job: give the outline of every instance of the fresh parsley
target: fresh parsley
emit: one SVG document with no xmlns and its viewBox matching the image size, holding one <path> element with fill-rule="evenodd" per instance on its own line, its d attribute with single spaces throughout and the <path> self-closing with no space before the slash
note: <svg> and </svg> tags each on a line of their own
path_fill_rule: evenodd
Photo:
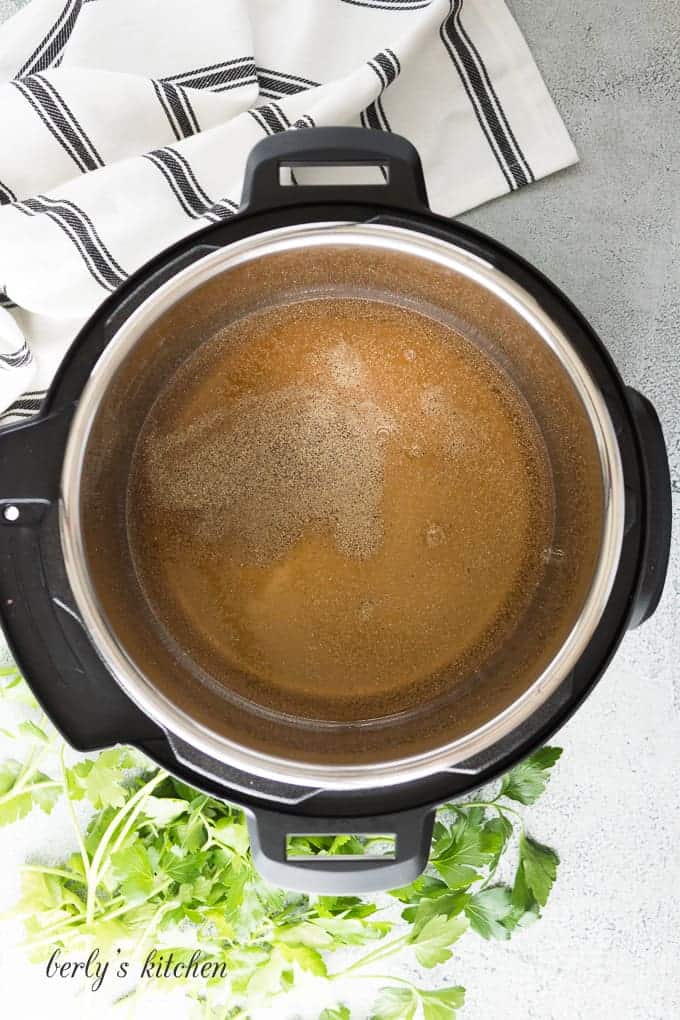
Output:
<svg viewBox="0 0 680 1020">
<path fill-rule="evenodd" d="M 253 867 L 244 813 L 179 781 L 130 748 L 117 747 L 67 766 L 62 742 L 36 705 L 15 669 L 0 670 L 0 696 L 23 702 L 36 717 L 21 723 L 12 737 L 29 745 L 24 761 L 13 757 L 0 764 L 0 826 L 18 821 L 35 808 L 49 814 L 63 796 L 74 830 L 74 852 L 55 866 L 36 862 L 24 866 L 19 914 L 24 918 L 27 947 L 33 959 L 44 960 L 56 946 L 78 954 L 97 947 L 102 955 L 120 950 L 141 956 L 158 945 L 181 961 L 199 946 L 205 959 L 225 964 L 229 981 L 185 982 L 186 994 L 197 1000 L 209 1020 L 247 1020 L 248 1010 L 286 993 L 303 974 L 332 983 L 366 977 L 384 983 L 371 1008 L 371 1020 L 454 1020 L 465 1004 L 462 986 L 432 988 L 381 973 L 381 964 L 401 954 L 422 968 L 423 977 L 451 959 L 456 942 L 470 931 L 486 939 L 505 940 L 541 915 L 557 875 L 558 854 L 529 835 L 515 805 L 532 805 L 543 792 L 561 751 L 545 747 L 507 773 L 494 798 L 446 805 L 437 816 L 429 870 L 410 885 L 383 897 L 315 896 L 290 893 L 268 886 Z M 294 851 L 303 855 L 365 853 L 371 841 L 363 837 L 297 837 Z M 352 1020 L 350 1009 L 341 1002 L 322 1011 L 318 1020 Z M 89 804 L 90 820 L 82 830 L 75 805 Z M 498 879 L 512 864 L 515 876 L 509 885 Z M 337 951 L 343 950 L 341 967 L 333 961 Z M 187 949 L 186 927 L 193 933 Z"/>
<path fill-rule="evenodd" d="M 510 770 L 503 779 L 501 786 L 500 795 L 527 805 L 533 804 L 544 791 L 550 776 L 550 771 L 561 755 L 562 749 L 554 747 L 544 747 Z"/>
</svg>

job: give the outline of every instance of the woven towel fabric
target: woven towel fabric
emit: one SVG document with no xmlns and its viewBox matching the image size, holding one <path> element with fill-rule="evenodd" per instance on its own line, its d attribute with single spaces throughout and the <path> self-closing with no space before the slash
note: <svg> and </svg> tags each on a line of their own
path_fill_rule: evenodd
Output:
<svg viewBox="0 0 680 1020">
<path fill-rule="evenodd" d="M 0 28 L 0 422 L 33 415 L 65 350 L 89 314 L 137 268 L 163 248 L 207 224 L 233 215 L 239 202 L 245 160 L 252 146 L 267 134 L 319 125 L 359 124 L 407 135 L 421 153 L 432 208 L 450 216 L 574 163 L 577 155 L 528 49 L 503 0 L 200 0 L 36 0 Z"/>
</svg>

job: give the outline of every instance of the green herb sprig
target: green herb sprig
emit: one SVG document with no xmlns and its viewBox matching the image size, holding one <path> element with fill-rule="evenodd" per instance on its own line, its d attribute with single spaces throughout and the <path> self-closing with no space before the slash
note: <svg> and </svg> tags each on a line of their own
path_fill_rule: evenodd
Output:
<svg viewBox="0 0 680 1020">
<path fill-rule="evenodd" d="M 559 863 L 557 853 L 530 836 L 516 805 L 532 805 L 544 791 L 561 749 L 546 746 L 505 775 L 494 798 L 445 805 L 437 815 L 429 869 L 411 885 L 391 892 L 390 897 L 314 896 L 286 892 L 264 883 L 252 864 L 244 813 L 177 780 L 131 748 L 117 747 L 67 766 L 64 745 L 43 715 L 21 723 L 13 736 L 29 742 L 30 750 L 24 762 L 12 758 L 0 764 L 0 826 L 16 822 L 35 808 L 49 814 L 64 795 L 78 850 L 56 866 L 33 862 L 23 868 L 22 895 L 16 911 L 23 917 L 28 950 L 34 960 L 45 960 L 56 947 L 79 954 L 97 947 L 102 955 L 120 948 L 140 957 L 159 945 L 177 961 L 187 960 L 198 946 L 207 960 L 225 964 L 228 981 L 186 982 L 186 993 L 199 1002 L 205 1020 L 247 1020 L 249 1009 L 287 993 L 303 973 L 332 982 L 369 979 L 383 984 L 370 1011 L 371 1020 L 454 1020 L 465 1001 L 461 986 L 425 988 L 401 977 L 381 975 L 382 964 L 401 953 L 428 972 L 451 960 L 454 944 L 468 931 L 487 939 L 505 940 L 538 918 L 550 895 Z M 365 841 L 351 837 L 297 837 L 295 851 L 302 854 L 364 853 Z M 0 670 L 0 695 L 38 708 L 15 668 Z M 322 1011 L 318 1020 L 352 1020 L 349 1008 L 342 1003 Z M 88 803 L 92 816 L 83 831 L 78 820 L 77 803 Z M 497 880 L 512 858 L 514 877 L 510 885 Z M 49 757 L 59 765 L 53 776 L 43 770 Z M 339 949 L 344 965 L 332 965 Z M 397 919 L 390 903 L 401 907 Z"/>
</svg>

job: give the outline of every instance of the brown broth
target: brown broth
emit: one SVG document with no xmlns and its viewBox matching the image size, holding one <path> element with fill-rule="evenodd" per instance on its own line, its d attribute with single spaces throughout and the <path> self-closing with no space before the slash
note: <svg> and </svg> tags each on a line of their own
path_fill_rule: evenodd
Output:
<svg viewBox="0 0 680 1020">
<path fill-rule="evenodd" d="M 440 673 L 475 672 L 518 625 L 542 576 L 553 529 L 553 499 L 550 470 L 540 431 L 523 398 L 500 366 L 450 327 L 411 309 L 357 298 L 313 299 L 256 313 L 225 328 L 184 363 L 151 409 L 137 443 L 128 498 L 128 522 L 138 578 L 155 613 L 193 659 L 215 679 L 243 697 L 290 712 L 342 719 L 372 712 L 381 699 L 392 707 L 417 703 L 420 685 Z"/>
</svg>

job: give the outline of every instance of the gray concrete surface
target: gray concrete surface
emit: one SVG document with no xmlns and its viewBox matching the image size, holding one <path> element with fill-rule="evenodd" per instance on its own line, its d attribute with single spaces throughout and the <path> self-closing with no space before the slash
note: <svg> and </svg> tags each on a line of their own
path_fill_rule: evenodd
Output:
<svg viewBox="0 0 680 1020">
<path fill-rule="evenodd" d="M 454 973 L 468 986 L 469 1020 L 541 1018 L 545 1020 L 669 1020 L 680 1015 L 680 675 L 680 129 L 680 4 L 675 0 L 654 0 L 640 6 L 631 0 L 581 0 L 559 5 L 528 0 L 508 0 L 582 157 L 579 165 L 466 215 L 463 219 L 514 247 L 560 285 L 584 312 L 609 347 L 626 380 L 653 399 L 667 436 L 674 490 L 674 546 L 667 589 L 655 618 L 627 638 L 598 689 L 558 737 L 566 753 L 547 802 L 535 811 L 535 828 L 559 848 L 563 862 L 555 897 L 538 926 L 507 946 L 463 946 Z"/>
<path fill-rule="evenodd" d="M 680 130 L 680 5 L 677 0 L 574 0 L 569 4 L 508 0 L 580 152 L 580 165 L 463 217 L 509 245 L 536 264 L 573 298 L 609 346 L 626 379 L 653 399 L 662 419 L 671 456 L 675 506 L 675 535 L 671 574 L 663 602 L 653 621 L 628 636 L 600 687 L 559 735 L 565 754 L 546 798 L 530 815 L 536 836 L 558 847 L 562 860 L 558 884 L 542 922 L 506 945 L 465 938 L 452 961 L 434 976 L 467 986 L 469 1002 L 460 1020 L 531 1020 L 672 1020 L 680 1015 L 680 613 Z M 0 19 L 18 5 L 17 0 L 0 0 Z M 357 1018 L 366 1015 L 354 993 Z"/>
</svg>

